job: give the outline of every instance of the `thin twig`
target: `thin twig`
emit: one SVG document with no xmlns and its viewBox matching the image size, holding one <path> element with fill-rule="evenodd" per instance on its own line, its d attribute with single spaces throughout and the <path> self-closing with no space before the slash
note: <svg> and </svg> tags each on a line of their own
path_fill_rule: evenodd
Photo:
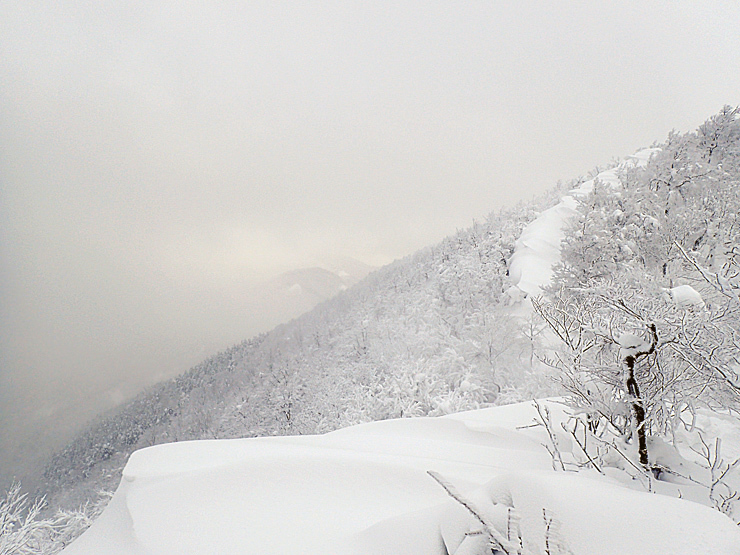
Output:
<svg viewBox="0 0 740 555">
<path fill-rule="evenodd" d="M 509 541 L 474 507 L 471 502 L 466 499 L 457 491 L 455 487 L 442 477 L 439 473 L 432 471 L 426 471 L 448 494 L 452 498 L 459 503 L 473 515 L 485 528 L 492 542 L 494 543 L 494 547 L 502 550 L 508 555 L 513 555 L 516 551 L 515 547 L 511 545 Z"/>
</svg>

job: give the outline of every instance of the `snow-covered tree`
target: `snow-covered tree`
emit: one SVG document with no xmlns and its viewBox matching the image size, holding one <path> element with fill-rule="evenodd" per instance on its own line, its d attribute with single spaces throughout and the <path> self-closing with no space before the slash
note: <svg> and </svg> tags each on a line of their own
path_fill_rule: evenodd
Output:
<svg viewBox="0 0 740 555">
<path fill-rule="evenodd" d="M 736 215 L 740 209 L 740 169 L 734 154 L 738 140 L 736 110 L 726 109 L 702 127 L 699 133 L 674 134 L 645 167 L 627 167 L 621 171 L 622 189 L 596 185 L 593 192 L 579 204 L 580 215 L 567 232 L 549 303 L 542 300 L 535 305 L 563 346 L 548 356 L 549 363 L 561 369 L 561 380 L 575 405 L 627 435 L 635 433 L 643 444 L 643 435 L 670 433 L 701 406 L 722 410 L 740 408 L 740 259 L 740 232 Z M 641 447 L 641 462 L 647 466 L 647 446 Z"/>
</svg>

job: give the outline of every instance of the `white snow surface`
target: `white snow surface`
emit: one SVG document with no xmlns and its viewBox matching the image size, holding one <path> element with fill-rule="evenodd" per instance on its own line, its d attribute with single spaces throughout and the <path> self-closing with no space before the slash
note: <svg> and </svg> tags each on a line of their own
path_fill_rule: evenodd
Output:
<svg viewBox="0 0 740 555">
<path fill-rule="evenodd" d="M 157 446 L 134 453 L 125 469 L 121 484 L 107 509 L 85 534 L 64 550 L 64 555 L 308 554 L 335 555 L 433 555 L 475 553 L 484 536 L 464 534 L 481 526 L 426 473 L 438 472 L 498 528 L 505 531 L 510 505 L 518 516 L 526 554 L 545 554 L 545 518 L 552 519 L 548 540 L 550 552 L 578 555 L 673 554 L 740 555 L 740 530 L 727 516 L 695 502 L 630 489 L 594 472 L 556 472 L 543 445 L 548 436 L 542 427 L 528 427 L 536 415 L 531 402 L 440 417 L 391 420 L 361 425 L 318 436 L 283 437 L 185 442 Z M 546 401 L 555 421 L 564 419 L 564 411 L 560 405 Z"/>
<path fill-rule="evenodd" d="M 669 299 L 673 301 L 677 306 L 686 307 L 703 308 L 705 305 L 701 294 L 689 285 L 680 285 L 666 290 L 666 293 Z"/>
<path fill-rule="evenodd" d="M 645 148 L 640 150 L 634 154 L 628 157 L 626 164 L 632 164 L 638 167 L 645 167 L 652 156 L 660 152 L 662 148 L 655 147 L 651 148 Z"/>
<path fill-rule="evenodd" d="M 565 196 L 560 203 L 542 213 L 525 227 L 515 245 L 515 250 L 509 261 L 509 275 L 514 284 L 525 294 L 531 296 L 541 295 L 543 288 L 550 284 L 553 272 L 552 268 L 560 259 L 561 243 L 564 237 L 564 228 L 568 220 L 575 216 L 577 204 L 575 199 L 571 196 Z"/>
<path fill-rule="evenodd" d="M 623 187 L 618 176 L 618 170 L 630 167 L 644 167 L 652 155 L 659 151 L 659 148 L 647 148 L 639 151 L 622 162 L 614 168 L 600 172 L 594 179 L 586 181 L 563 197 L 560 203 L 543 212 L 525 227 L 515 245 L 515 250 L 509 261 L 509 274 L 515 286 L 526 296 L 539 296 L 544 288 L 550 285 L 553 273 L 553 266 L 561 260 L 561 243 L 564 237 L 564 230 L 569 220 L 577 215 L 578 200 L 593 192 L 596 180 L 616 190 Z M 507 291 L 509 296 L 514 303 L 520 300 L 515 291 Z"/>
</svg>

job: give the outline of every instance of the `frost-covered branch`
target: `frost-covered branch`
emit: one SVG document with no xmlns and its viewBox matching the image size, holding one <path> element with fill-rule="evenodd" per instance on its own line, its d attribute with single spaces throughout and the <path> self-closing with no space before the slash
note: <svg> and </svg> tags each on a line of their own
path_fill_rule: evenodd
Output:
<svg viewBox="0 0 740 555">
<path fill-rule="evenodd" d="M 565 423 L 561 423 L 562 429 L 571 435 L 585 457 L 588 463 L 596 470 L 603 475 L 603 472 L 600 467 L 589 453 L 587 447 L 587 438 L 589 434 L 588 428 L 577 418 L 572 418 L 575 422 L 573 429 L 568 428 Z M 578 437 L 577 432 L 579 423 L 583 424 L 584 431 L 582 440 Z"/>
<path fill-rule="evenodd" d="M 700 432 L 699 439 L 702 445 L 702 450 L 698 451 L 692 447 L 692 450 L 703 458 L 710 473 L 710 483 L 706 486 L 709 490 L 709 499 L 713 507 L 725 514 L 732 516 L 734 503 L 740 499 L 740 492 L 734 489 L 727 483 L 726 479 L 730 473 L 740 468 L 740 458 L 737 459 L 730 463 L 725 463 L 721 456 L 721 438 L 715 438 L 713 450 Z"/>
<path fill-rule="evenodd" d="M 546 445 L 545 446 L 553 460 L 553 467 L 556 471 L 557 469 L 555 465 L 556 461 L 561 470 L 564 471 L 566 470 L 558 444 L 556 436 L 553 431 L 549 408 L 545 405 L 544 409 L 535 399 L 533 403 L 541 420 L 537 423 L 545 427 L 551 442 L 552 448 Z"/>
<path fill-rule="evenodd" d="M 14 483 L 0 500 L 0 555 L 55 555 L 86 530 L 100 513 L 110 498 L 110 494 L 102 493 L 98 503 L 87 503 L 76 510 L 58 511 L 53 516 L 43 517 L 42 512 L 46 504 L 43 498 L 31 502 L 27 494 L 22 492 L 20 483 Z"/>
<path fill-rule="evenodd" d="M 20 483 L 15 483 L 9 489 L 4 499 L 0 500 L 0 555 L 40 555 L 45 552 L 45 548 L 56 531 L 55 521 L 38 518 L 44 505 L 44 500 L 40 499 L 30 504 L 27 494 L 21 492 L 21 487 Z"/>
<path fill-rule="evenodd" d="M 712 272 L 702 266 L 690 255 L 685 250 L 678 241 L 674 241 L 674 244 L 680 252 L 681 256 L 695 268 L 706 282 L 723 295 L 734 300 L 735 302 L 740 303 L 740 298 L 738 294 L 730 280 L 720 275 L 716 272 Z"/>
<path fill-rule="evenodd" d="M 517 552 L 517 548 L 499 532 L 489 520 L 482 515 L 481 511 L 477 510 L 470 501 L 466 499 L 457 491 L 455 487 L 438 473 L 433 471 L 426 471 L 447 493 L 451 497 L 465 508 L 484 527 L 492 542 L 494 547 L 499 549 L 508 555 L 515 555 Z"/>
</svg>

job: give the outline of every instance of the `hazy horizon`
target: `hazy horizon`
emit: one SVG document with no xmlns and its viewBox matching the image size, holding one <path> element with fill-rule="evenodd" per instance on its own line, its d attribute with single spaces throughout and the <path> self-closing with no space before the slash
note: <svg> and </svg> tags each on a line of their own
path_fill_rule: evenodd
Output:
<svg viewBox="0 0 740 555">
<path fill-rule="evenodd" d="M 283 272 L 343 256 L 378 266 L 414 252 L 496 211 L 663 139 L 671 129 L 692 130 L 726 104 L 740 105 L 740 32 L 740 6 L 734 3 L 603 2 L 579 6 L 567 2 L 465 3 L 394 2 L 363 4 L 339 2 L 261 2 L 214 4 L 206 2 L 7 2 L 0 6 L 0 228 L 0 452 L 21 456 L 16 438 L 47 433 L 40 445 L 64 442 L 64 422 L 73 427 L 152 382 L 181 372 L 217 350 L 264 329 L 271 315 L 233 312 L 255 286 Z"/>
</svg>

